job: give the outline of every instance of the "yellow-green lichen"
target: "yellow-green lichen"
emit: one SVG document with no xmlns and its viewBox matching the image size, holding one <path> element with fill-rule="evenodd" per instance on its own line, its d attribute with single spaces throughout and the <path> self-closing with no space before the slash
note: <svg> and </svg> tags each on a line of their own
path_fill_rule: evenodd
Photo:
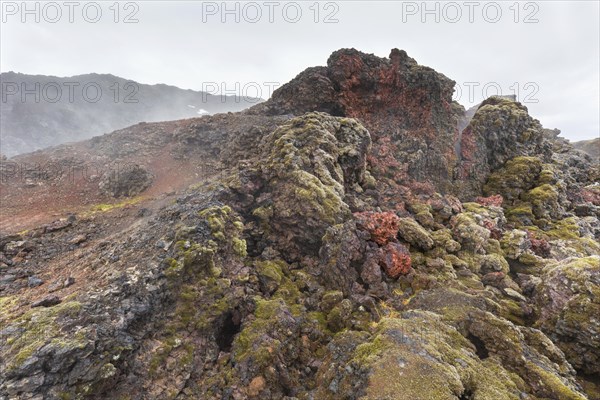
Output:
<svg viewBox="0 0 600 400">
<path fill-rule="evenodd" d="M 487 182 L 484 187 L 484 193 L 487 195 L 501 194 L 505 200 L 509 203 L 519 198 L 521 194 L 534 187 L 537 180 L 542 169 L 542 164 L 540 159 L 536 157 L 516 157 L 506 162 L 502 168 L 490 175 Z"/>
<path fill-rule="evenodd" d="M 101 212 L 102 213 L 111 211 L 116 209 L 120 209 L 129 206 L 137 204 L 143 201 L 146 197 L 140 196 L 129 199 L 120 202 L 103 204 L 99 204 L 91 206 L 89 210 L 83 215 L 90 215 Z"/>
<path fill-rule="evenodd" d="M 258 366 L 263 367 L 270 365 L 271 361 L 275 356 L 275 346 L 279 345 L 279 340 L 274 340 L 271 342 L 264 343 L 260 340 L 261 336 L 265 335 L 275 320 L 278 313 L 281 312 L 287 308 L 285 302 L 281 299 L 268 300 L 257 298 L 256 301 L 255 319 L 247 325 L 243 327 L 242 331 L 236 336 L 232 347 L 234 360 L 240 362 L 251 358 Z"/>
<path fill-rule="evenodd" d="M 235 238 L 235 236 L 232 240 L 232 244 L 234 252 L 238 255 L 238 256 L 243 258 L 247 256 L 247 245 L 245 240 L 243 239 Z"/>
<path fill-rule="evenodd" d="M 61 324 L 60 320 L 65 319 L 72 319 L 77 317 L 81 309 L 81 303 L 74 301 L 70 301 L 46 308 L 39 308 L 33 309 L 24 314 L 11 324 L 18 329 L 14 337 L 7 338 L 7 343 L 9 343 L 9 349 L 6 353 L 7 357 L 7 364 L 9 368 L 18 368 L 37 351 L 44 346 L 48 345 L 60 348 L 84 348 L 88 343 L 83 333 L 74 335 L 64 333 L 60 330 Z"/>
</svg>

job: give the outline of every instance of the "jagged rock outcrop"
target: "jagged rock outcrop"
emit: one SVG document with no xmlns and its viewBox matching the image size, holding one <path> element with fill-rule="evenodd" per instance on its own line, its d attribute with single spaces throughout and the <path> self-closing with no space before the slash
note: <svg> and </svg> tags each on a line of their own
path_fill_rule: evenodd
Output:
<svg viewBox="0 0 600 400">
<path fill-rule="evenodd" d="M 430 68 L 420 65 L 401 50 L 393 49 L 389 58 L 382 58 L 352 49 L 343 49 L 333 53 L 328 60 L 327 67 L 309 68 L 287 84 L 276 90 L 270 100 L 252 108 L 248 112 L 272 115 L 292 114 L 297 115 L 310 111 L 322 111 L 334 115 L 359 119 L 369 131 L 373 139 L 373 150 L 370 157 L 371 172 L 377 177 L 385 177 L 398 184 L 410 179 L 433 182 L 439 191 L 449 191 L 454 166 L 457 160 L 453 145 L 457 137 L 457 120 L 463 109 L 451 100 L 454 81 Z"/>
<path fill-rule="evenodd" d="M 509 160 L 517 156 L 538 155 L 547 159 L 551 154 L 550 145 L 544 138 L 541 124 L 529 115 L 526 107 L 517 102 L 498 97 L 492 97 L 482 103 L 466 128 L 462 131 L 460 145 L 461 162 L 458 168 L 457 179 L 460 183 L 461 197 L 467 199 L 472 198 L 481 191 L 481 187 L 491 173 L 501 167 Z"/>
<path fill-rule="evenodd" d="M 336 336 L 329 346 L 329 353 L 318 378 L 321 382 L 317 397 L 325 399 L 346 398 L 379 399 L 390 398 L 435 399 L 472 398 L 491 399 L 520 399 L 526 392 L 535 393 L 535 397 L 545 397 L 565 399 L 586 399 L 575 383 L 568 378 L 570 367 L 560 356 L 560 351 L 538 331 L 519 328 L 507 321 L 498 319 L 485 312 L 472 312 L 466 326 L 457 328 L 434 312 L 416 311 L 407 311 L 395 318 L 385 318 L 380 321 L 376 330 L 370 336 L 347 332 Z M 548 374 L 556 375 L 556 380 L 548 380 Z M 357 394 L 357 382 L 360 390 Z"/>
<path fill-rule="evenodd" d="M 261 194 L 261 198 L 252 213 L 262 218 L 261 223 L 268 225 L 273 233 L 295 243 L 302 252 L 316 254 L 321 246 L 320 238 L 324 235 L 327 227 L 343 223 L 351 218 L 350 206 L 345 202 L 346 193 L 358 190 L 364 181 L 366 166 L 366 158 L 371 146 L 371 138 L 366 129 L 355 120 L 334 118 L 325 114 L 309 113 L 281 126 L 265 139 L 265 152 L 260 156 L 261 160 L 257 165 L 261 178 L 265 180 L 265 186 Z"/>
</svg>

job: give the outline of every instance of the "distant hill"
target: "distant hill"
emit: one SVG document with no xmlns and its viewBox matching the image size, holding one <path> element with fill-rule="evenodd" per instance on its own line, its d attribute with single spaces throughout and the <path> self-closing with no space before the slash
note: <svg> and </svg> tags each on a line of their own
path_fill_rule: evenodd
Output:
<svg viewBox="0 0 600 400">
<path fill-rule="evenodd" d="M 164 84 L 150 85 L 142 84 L 109 74 L 89 74 L 70 77 L 59 77 L 8 72 L 0 74 L 1 87 L 0 126 L 0 152 L 8 157 L 68 142 L 82 140 L 129 126 L 141 122 L 153 122 L 197 117 L 201 115 L 241 110 L 258 103 L 261 99 L 214 95 L 192 90 L 186 90 Z"/>
<path fill-rule="evenodd" d="M 597 139 L 586 140 L 574 142 L 572 143 L 573 147 L 577 149 L 585 152 L 591 156 L 596 162 L 600 161 L 600 138 L 595 138 Z"/>
</svg>

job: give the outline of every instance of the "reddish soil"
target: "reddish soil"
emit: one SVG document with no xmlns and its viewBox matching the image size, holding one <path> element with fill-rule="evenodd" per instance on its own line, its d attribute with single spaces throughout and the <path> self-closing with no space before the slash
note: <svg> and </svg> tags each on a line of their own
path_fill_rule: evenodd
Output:
<svg viewBox="0 0 600 400">
<path fill-rule="evenodd" d="M 125 198 L 113 198 L 102 193 L 98 186 L 98 178 L 92 179 L 81 172 L 64 174 L 61 179 L 27 179 L 19 174 L 0 181 L 0 234 L 12 234 L 46 224 L 71 214 L 79 215 L 88 213 L 96 206 L 103 204 L 117 204 L 132 200 Z M 174 159 L 172 155 L 173 144 L 170 143 L 157 150 L 153 149 L 151 157 L 142 151 L 127 157 L 127 163 L 143 165 L 155 176 L 151 186 L 133 200 L 140 207 L 152 208 L 158 197 L 164 194 L 173 194 L 201 180 L 207 173 L 202 160 L 186 158 L 182 159 Z M 56 157 L 52 151 L 42 151 L 21 156 L 9 161 L 21 165 L 49 165 Z M 89 141 L 69 145 L 69 156 L 77 160 L 86 160 L 104 156 L 90 147 Z"/>
</svg>

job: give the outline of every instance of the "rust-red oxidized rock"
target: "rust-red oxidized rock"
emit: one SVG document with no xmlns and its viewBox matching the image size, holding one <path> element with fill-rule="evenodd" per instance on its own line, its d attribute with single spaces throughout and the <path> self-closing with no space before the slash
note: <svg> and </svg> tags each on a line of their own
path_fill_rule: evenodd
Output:
<svg viewBox="0 0 600 400">
<path fill-rule="evenodd" d="M 478 203 L 484 206 L 490 206 L 501 207 L 503 203 L 503 199 L 502 195 L 491 195 L 493 196 L 485 197 L 478 197 L 474 200 Z"/>
<path fill-rule="evenodd" d="M 456 121 L 463 111 L 453 103 L 454 81 L 428 67 L 420 65 L 402 50 L 392 49 L 389 58 L 382 58 L 352 49 L 342 49 L 335 52 L 329 57 L 326 67 L 309 68 L 290 82 L 274 91 L 271 99 L 252 108 L 247 113 L 260 113 L 270 115 L 301 114 L 312 111 L 323 111 L 335 116 L 357 118 L 369 131 L 373 140 L 372 156 L 369 161 L 375 179 L 388 178 L 392 186 L 411 179 L 421 182 L 431 182 L 436 189 L 451 189 L 452 172 L 458 160 L 454 145 L 458 137 Z"/>
<path fill-rule="evenodd" d="M 531 231 L 527 231 L 528 238 L 531 244 L 531 250 L 538 256 L 546 258 L 550 256 L 551 247 L 548 241 L 544 239 L 538 239 L 535 232 Z"/>
<path fill-rule="evenodd" d="M 600 190 L 597 186 L 595 187 L 591 186 L 582 189 L 581 194 L 584 200 L 597 206 L 600 206 Z"/>
<path fill-rule="evenodd" d="M 411 261 L 410 254 L 405 246 L 399 243 L 389 242 L 383 249 L 383 256 L 381 262 L 383 268 L 387 276 L 394 279 L 398 278 L 399 276 L 407 274 L 411 268 Z"/>
<path fill-rule="evenodd" d="M 399 228 L 399 218 L 394 212 L 362 212 L 353 214 L 357 220 L 358 225 L 368 231 L 371 235 L 371 240 L 382 246 L 395 239 Z"/>
</svg>

